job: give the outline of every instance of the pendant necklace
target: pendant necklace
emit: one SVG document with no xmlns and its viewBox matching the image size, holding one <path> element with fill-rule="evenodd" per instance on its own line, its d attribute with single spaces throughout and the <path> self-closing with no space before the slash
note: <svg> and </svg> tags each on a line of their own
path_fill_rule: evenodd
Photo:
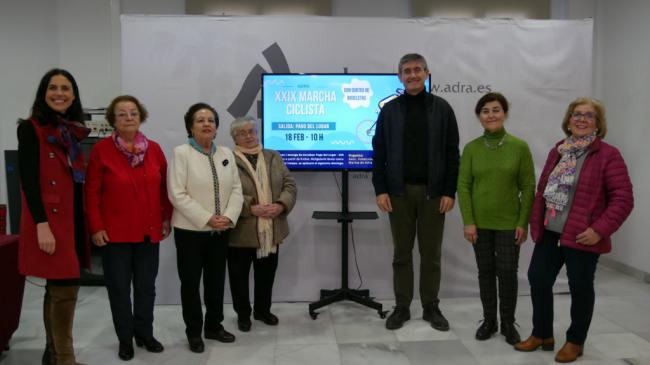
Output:
<svg viewBox="0 0 650 365">
<path fill-rule="evenodd" d="M 507 134 L 503 134 L 505 135 L 499 140 L 499 142 L 494 145 L 490 144 L 485 136 L 483 136 L 484 143 L 487 148 L 491 150 L 495 150 L 502 146 L 504 142 L 505 138 Z"/>
</svg>

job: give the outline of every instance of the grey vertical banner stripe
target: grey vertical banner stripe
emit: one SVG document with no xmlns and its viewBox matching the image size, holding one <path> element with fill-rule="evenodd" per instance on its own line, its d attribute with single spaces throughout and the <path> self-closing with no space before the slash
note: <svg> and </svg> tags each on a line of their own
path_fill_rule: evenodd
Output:
<svg viewBox="0 0 650 365">
<path fill-rule="evenodd" d="M 235 118 L 246 115 L 255 101 L 255 98 L 261 88 L 261 74 L 267 71 L 258 64 L 256 64 L 247 76 L 238 94 L 227 110 Z M 271 67 L 272 72 L 277 73 L 289 73 L 290 71 L 288 63 L 281 49 L 277 43 L 274 43 L 262 52 L 263 55 Z"/>
<path fill-rule="evenodd" d="M 273 73 L 289 73 L 290 71 L 288 63 L 281 49 L 277 43 L 273 43 L 273 44 L 263 51 L 263 55 L 271 67 Z"/>
<path fill-rule="evenodd" d="M 259 64 L 256 64 L 246 78 L 237 96 L 228 108 L 227 110 L 234 118 L 245 116 L 253 103 L 258 92 L 260 91 L 261 75 L 266 72 Z"/>
</svg>

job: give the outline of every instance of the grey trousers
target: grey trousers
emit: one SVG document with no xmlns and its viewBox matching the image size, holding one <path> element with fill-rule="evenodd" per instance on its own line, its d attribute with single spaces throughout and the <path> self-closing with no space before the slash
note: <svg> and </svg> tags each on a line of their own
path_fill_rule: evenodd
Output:
<svg viewBox="0 0 650 365">
<path fill-rule="evenodd" d="M 517 275 L 520 246 L 515 245 L 515 230 L 494 230 L 478 229 L 478 240 L 473 246 L 478 268 L 478 275 L 481 301 L 483 306 L 484 319 L 497 321 L 497 295 L 498 297 L 501 322 L 514 323 L 518 289 L 518 280 Z M 497 281 L 498 283 L 498 295 L 497 292 Z"/>
</svg>

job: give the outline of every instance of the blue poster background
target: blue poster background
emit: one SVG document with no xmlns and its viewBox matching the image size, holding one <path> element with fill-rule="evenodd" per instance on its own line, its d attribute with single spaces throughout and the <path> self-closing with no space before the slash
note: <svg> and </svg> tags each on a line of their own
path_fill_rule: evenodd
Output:
<svg viewBox="0 0 650 365">
<path fill-rule="evenodd" d="M 265 147 L 280 151 L 289 168 L 300 169 L 370 169 L 372 165 L 371 157 L 372 149 L 371 141 L 375 131 L 375 124 L 380 110 L 383 104 L 403 93 L 403 86 L 396 74 L 264 74 L 262 79 L 263 127 L 263 143 Z"/>
</svg>

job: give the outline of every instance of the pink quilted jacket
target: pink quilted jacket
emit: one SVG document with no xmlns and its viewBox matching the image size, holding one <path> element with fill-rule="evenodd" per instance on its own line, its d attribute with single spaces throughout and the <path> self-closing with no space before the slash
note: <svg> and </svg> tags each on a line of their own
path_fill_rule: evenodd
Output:
<svg viewBox="0 0 650 365">
<path fill-rule="evenodd" d="M 620 152 L 614 147 L 597 138 L 592 144 L 581 169 L 573 202 L 563 231 L 559 242 L 564 246 L 601 254 L 611 252 L 611 235 L 618 230 L 633 209 L 633 193 L 632 186 L 626 165 Z M 549 154 L 539 181 L 530 219 L 531 236 L 534 242 L 540 242 L 544 231 L 545 202 L 542 196 L 548 180 L 549 175 L 559 160 L 559 154 L 556 147 L 563 141 L 559 141 Z M 576 242 L 576 236 L 584 231 L 589 226 L 603 237 L 595 246 L 586 246 Z"/>
</svg>

